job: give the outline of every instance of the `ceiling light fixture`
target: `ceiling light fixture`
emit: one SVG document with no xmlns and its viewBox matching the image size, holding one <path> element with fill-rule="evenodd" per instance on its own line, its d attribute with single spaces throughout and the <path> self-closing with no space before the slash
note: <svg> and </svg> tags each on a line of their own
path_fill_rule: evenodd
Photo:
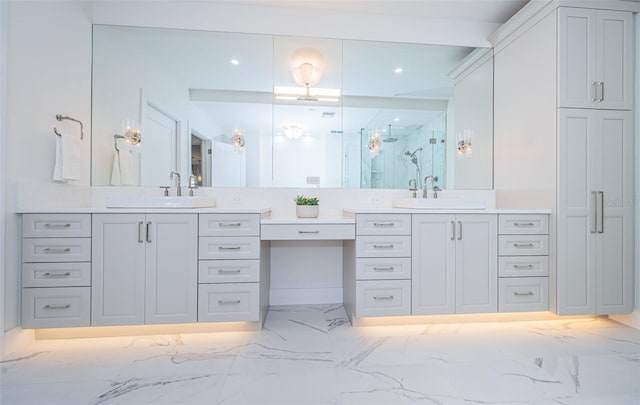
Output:
<svg viewBox="0 0 640 405">
<path fill-rule="evenodd" d="M 295 82 L 299 85 L 305 87 L 305 93 L 299 96 L 297 100 L 308 101 L 320 101 L 315 95 L 311 95 L 310 88 L 318 83 L 322 76 L 322 70 L 324 66 L 324 59 L 320 52 L 312 48 L 302 48 L 295 51 L 291 59 L 291 65 Z"/>
<path fill-rule="evenodd" d="M 402 67 L 398 67 L 394 69 L 394 71 L 397 75 L 398 74 L 403 72 L 403 68 Z"/>
<path fill-rule="evenodd" d="M 301 126 L 294 124 L 288 124 L 283 126 L 283 132 L 286 137 L 292 140 L 296 140 L 300 138 L 303 134 L 303 129 Z"/>
<path fill-rule="evenodd" d="M 234 58 L 230 60 L 230 63 L 233 65 L 239 65 L 240 61 Z"/>
</svg>

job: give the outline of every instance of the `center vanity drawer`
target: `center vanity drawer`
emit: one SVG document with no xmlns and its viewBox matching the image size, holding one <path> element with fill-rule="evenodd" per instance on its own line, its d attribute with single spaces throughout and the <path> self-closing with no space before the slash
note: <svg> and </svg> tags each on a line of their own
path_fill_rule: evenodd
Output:
<svg viewBox="0 0 640 405">
<path fill-rule="evenodd" d="M 229 283 L 252 282 L 259 282 L 260 260 L 200 260 L 198 267 L 198 283 Z"/>
<path fill-rule="evenodd" d="M 499 235 L 499 255 L 503 256 L 514 255 L 548 255 L 548 235 Z"/>
<path fill-rule="evenodd" d="M 548 256 L 501 256 L 499 259 L 499 277 L 519 277 L 542 276 L 548 276 Z"/>
<path fill-rule="evenodd" d="M 23 322 L 22 327 L 29 328 L 66 327 L 86 326 L 90 326 L 90 287 L 57 287 L 53 288 L 22 288 L 22 318 Z"/>
<path fill-rule="evenodd" d="M 356 259 L 356 280 L 398 279 L 411 279 L 411 258 L 407 257 L 399 258 L 388 258 L 360 258 Z"/>
<path fill-rule="evenodd" d="M 91 260 L 91 238 L 23 238 L 23 253 L 22 251 L 23 262 L 79 262 Z"/>
<path fill-rule="evenodd" d="M 91 237 L 91 214 L 24 214 L 22 220 L 22 237 Z"/>
<path fill-rule="evenodd" d="M 237 284 L 200 284 L 198 288 L 198 322 L 204 322 L 248 321 L 255 321 L 259 320 L 259 283 L 239 283 Z"/>
<path fill-rule="evenodd" d="M 91 262 L 69 262 L 67 263 L 24 263 L 22 266 L 22 283 L 23 287 L 60 287 L 83 286 L 91 286 Z"/>
<path fill-rule="evenodd" d="M 361 317 L 390 316 L 410 315 L 411 311 L 411 280 L 386 280 L 382 281 L 356 281 L 356 316 Z"/>
<path fill-rule="evenodd" d="M 257 237 L 199 237 L 199 259 L 203 260 L 210 259 L 259 259 L 260 255 L 260 239 Z"/>
<path fill-rule="evenodd" d="M 549 234 L 548 225 L 548 215 L 544 215 L 534 214 L 530 215 L 514 214 L 512 215 L 500 214 L 498 224 L 499 234 Z"/>
<path fill-rule="evenodd" d="M 548 311 L 548 277 L 524 277 L 522 278 L 499 278 L 499 312 Z"/>
<path fill-rule="evenodd" d="M 261 240 L 349 240 L 355 238 L 355 228 L 354 224 L 267 224 L 262 226 L 261 235 Z"/>
<path fill-rule="evenodd" d="M 260 236 L 260 214 L 199 214 L 199 236 Z"/>
<path fill-rule="evenodd" d="M 411 257 L 411 236 L 390 236 L 359 236 L 356 240 L 356 257 Z"/>
<path fill-rule="evenodd" d="M 356 222 L 356 231 L 357 235 L 411 235 L 411 214 L 358 214 Z"/>
</svg>

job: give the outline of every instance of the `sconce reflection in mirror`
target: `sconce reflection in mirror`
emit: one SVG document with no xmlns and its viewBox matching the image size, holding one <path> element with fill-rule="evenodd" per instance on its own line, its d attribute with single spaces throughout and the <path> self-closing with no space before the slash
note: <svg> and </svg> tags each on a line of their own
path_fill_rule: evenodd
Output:
<svg viewBox="0 0 640 405">
<path fill-rule="evenodd" d="M 129 144 L 139 146 L 141 142 L 141 131 L 135 127 L 135 121 L 125 121 L 123 124 L 123 135 L 119 134 L 114 134 L 114 146 L 117 151 L 119 151 L 117 140 L 119 139 L 123 139 Z"/>
<path fill-rule="evenodd" d="M 372 153 L 376 153 L 379 151 L 381 144 L 381 137 L 378 131 L 373 131 L 373 133 L 369 139 L 368 143 L 368 147 L 369 149 Z M 361 129 L 361 134 L 363 130 L 364 129 Z"/>
<path fill-rule="evenodd" d="M 295 51 L 291 58 L 291 67 L 294 81 L 303 88 L 284 86 L 274 86 L 274 94 L 276 99 L 281 100 L 290 100 L 312 102 L 338 102 L 340 99 L 340 89 L 326 88 L 314 88 L 320 82 L 325 64 L 324 58 L 320 52 L 312 48 L 302 48 Z M 314 87 L 312 92 L 311 87 Z"/>
<path fill-rule="evenodd" d="M 457 154 L 458 158 L 468 158 L 472 156 L 472 147 L 471 136 L 474 131 L 468 130 L 464 130 L 461 136 L 458 136 L 457 147 Z"/>
<path fill-rule="evenodd" d="M 303 129 L 301 126 L 294 124 L 288 124 L 283 126 L 283 132 L 284 134 L 288 139 L 295 140 L 299 139 L 303 134 Z"/>
<path fill-rule="evenodd" d="M 235 151 L 239 151 L 244 147 L 245 143 L 245 138 L 241 131 L 238 129 L 234 129 L 234 131 L 232 137 L 232 141 Z"/>
</svg>

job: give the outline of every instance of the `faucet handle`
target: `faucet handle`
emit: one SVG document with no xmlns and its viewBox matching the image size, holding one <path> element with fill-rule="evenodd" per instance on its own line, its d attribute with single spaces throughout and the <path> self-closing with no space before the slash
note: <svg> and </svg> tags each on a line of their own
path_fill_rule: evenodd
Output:
<svg viewBox="0 0 640 405">
<path fill-rule="evenodd" d="M 438 186 L 434 186 L 433 189 L 433 196 L 434 198 L 438 198 L 438 192 L 441 191 L 442 191 Z"/>
<path fill-rule="evenodd" d="M 169 190 L 170 186 L 160 186 L 161 189 L 164 189 L 163 195 L 166 197 L 169 196 Z"/>
<path fill-rule="evenodd" d="M 189 196 L 192 197 L 194 196 L 194 190 L 199 188 L 196 186 L 190 186 L 188 187 L 189 191 Z"/>
</svg>

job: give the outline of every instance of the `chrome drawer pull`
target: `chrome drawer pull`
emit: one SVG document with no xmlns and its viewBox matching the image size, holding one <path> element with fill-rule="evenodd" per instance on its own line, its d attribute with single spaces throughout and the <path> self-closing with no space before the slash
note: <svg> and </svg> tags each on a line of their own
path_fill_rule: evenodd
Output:
<svg viewBox="0 0 640 405">
<path fill-rule="evenodd" d="M 373 296 L 373 299 L 376 300 L 393 300 L 394 298 L 394 296 L 392 295 L 386 295 L 382 296 Z"/>
<path fill-rule="evenodd" d="M 240 250 L 241 248 L 241 246 L 228 247 L 222 246 L 220 246 L 219 245 L 218 250 Z"/>
<path fill-rule="evenodd" d="M 393 249 L 394 247 L 394 245 L 393 244 L 387 245 L 378 245 L 374 244 L 373 247 L 375 249 Z"/>
<path fill-rule="evenodd" d="M 45 229 L 46 228 L 70 228 L 72 224 L 68 223 L 60 224 L 52 223 L 48 223 L 44 224 Z"/>
<path fill-rule="evenodd" d="M 533 269 L 534 267 L 534 266 L 530 264 L 528 265 L 520 265 L 514 264 L 513 267 L 515 269 Z"/>
<path fill-rule="evenodd" d="M 374 265 L 373 270 L 376 271 L 393 271 L 394 269 L 394 267 L 393 266 L 385 267 L 375 267 Z"/>
<path fill-rule="evenodd" d="M 60 306 L 50 305 L 49 306 L 48 304 L 43 307 L 44 310 L 62 310 L 69 309 L 71 306 L 71 304 L 61 305 Z"/>
<path fill-rule="evenodd" d="M 241 225 L 241 223 L 218 223 L 218 226 L 221 227 L 240 227 Z"/>
<path fill-rule="evenodd" d="M 240 303 L 242 301 L 238 299 L 232 300 L 226 300 L 220 299 L 222 300 L 218 300 L 218 304 L 223 305 L 230 305 L 228 304 L 236 305 Z"/>
<path fill-rule="evenodd" d="M 525 244 L 514 243 L 513 246 L 517 248 L 528 247 L 534 247 L 534 245 L 533 243 L 529 243 Z"/>
<path fill-rule="evenodd" d="M 513 225 L 517 227 L 525 227 L 534 226 L 534 224 L 533 222 L 523 223 L 515 222 Z"/>
<path fill-rule="evenodd" d="M 395 224 L 391 222 L 389 223 L 373 223 L 374 227 L 394 227 L 395 225 Z"/>
<path fill-rule="evenodd" d="M 65 254 L 71 252 L 71 248 L 57 248 L 59 249 L 53 248 L 45 248 L 44 251 L 44 253 L 49 254 Z"/>
<path fill-rule="evenodd" d="M 298 233 L 301 234 L 319 234 L 320 232 L 319 230 L 311 231 L 305 231 L 299 230 Z"/>
<path fill-rule="evenodd" d="M 218 269 L 218 273 L 221 274 L 239 274 L 241 271 L 241 269 Z"/>
<path fill-rule="evenodd" d="M 43 277 L 48 278 L 69 277 L 71 274 L 70 272 L 60 273 L 53 273 L 47 272 L 43 274 Z"/>
<path fill-rule="evenodd" d="M 519 292 L 515 291 L 517 292 L 513 292 L 513 295 L 518 296 L 530 296 L 534 295 L 534 293 L 530 291 L 524 292 Z"/>
</svg>

